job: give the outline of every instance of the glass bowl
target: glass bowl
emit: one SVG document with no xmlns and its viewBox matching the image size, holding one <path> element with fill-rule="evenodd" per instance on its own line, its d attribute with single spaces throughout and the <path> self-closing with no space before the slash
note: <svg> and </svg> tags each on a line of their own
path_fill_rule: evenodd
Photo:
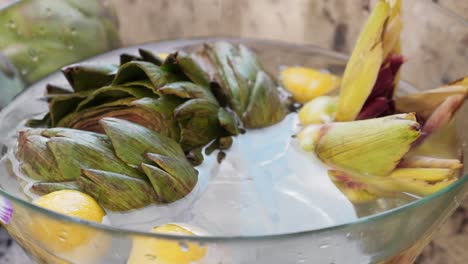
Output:
<svg viewBox="0 0 468 264">
<path fill-rule="evenodd" d="M 468 177 L 464 176 L 453 185 L 427 197 L 387 211 L 362 218 L 356 221 L 316 230 L 271 235 L 226 237 L 217 236 L 201 237 L 165 235 L 122 229 L 72 218 L 43 209 L 32 204 L 26 199 L 13 175 L 12 166 L 3 157 L 0 168 L 0 194 L 12 202 L 14 209 L 13 217 L 10 223 L 4 226 L 17 242 L 39 263 L 126 263 L 134 239 L 142 239 L 156 243 L 163 241 L 173 245 L 181 252 L 185 252 L 193 243 L 208 248 L 208 257 L 197 263 L 411 263 L 429 241 L 436 230 L 460 204 L 468 191 Z M 316 1 L 312 0 L 276 1 L 197 0 L 185 1 L 161 1 L 156 2 L 102 1 L 102 6 L 114 10 L 119 21 L 122 46 L 165 40 L 156 44 L 145 44 L 126 48 L 126 52 L 135 53 L 139 46 L 158 52 L 173 51 L 174 43 L 165 39 L 186 39 L 179 48 L 185 48 L 208 40 L 200 37 L 232 37 L 230 41 L 243 43 L 257 51 L 260 59 L 270 72 L 276 73 L 278 65 L 295 64 L 328 69 L 338 73 L 342 71 L 347 57 L 341 54 L 350 51 L 361 26 L 367 16 L 369 8 L 365 1 Z M 468 26 L 466 22 L 429 1 L 404 1 L 404 12 L 403 53 L 408 59 L 402 70 L 402 78 L 413 87 L 420 89 L 429 89 L 468 73 L 468 52 L 466 45 Z M 11 145 L 11 132 L 21 121 L 45 110 L 45 103 L 34 99 L 42 96 L 46 83 L 60 78 L 57 72 L 33 85 L 0 113 L 0 136 L 3 156 Z M 65 230 L 77 230 L 91 239 L 73 251 L 60 252 L 53 250 L 50 243 L 36 239 L 34 225 L 41 222 L 61 227 Z M 468 127 L 467 110 L 465 106 L 459 113 L 453 125 L 457 132 L 457 140 L 450 138 L 447 144 L 456 144 L 456 149 L 465 152 L 468 134 L 462 132 Z M 122 50 L 117 50 L 88 60 L 115 62 Z M 148 263 L 157 263 L 158 251 L 148 257 Z M 457 154 L 445 151 L 441 145 L 440 152 L 448 156 Z M 65 241 L 70 238 L 64 234 L 54 239 Z M 54 1 L 31 1 L 53 5 Z M 59 62 L 52 71 L 62 66 Z M 21 73 L 21 65 L 15 65 Z"/>
</svg>

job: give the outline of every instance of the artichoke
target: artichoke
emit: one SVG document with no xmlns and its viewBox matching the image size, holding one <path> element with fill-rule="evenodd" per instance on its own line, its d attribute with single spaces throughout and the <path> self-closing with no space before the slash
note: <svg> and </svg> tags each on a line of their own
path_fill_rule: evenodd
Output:
<svg viewBox="0 0 468 264">
<path fill-rule="evenodd" d="M 20 132 L 16 156 L 20 163 L 21 172 L 35 181 L 31 189 L 40 194 L 65 189 L 81 190 L 92 196 L 104 207 L 110 210 L 121 211 L 139 208 L 154 203 L 168 203 L 180 199 L 192 191 L 197 182 L 197 172 L 192 165 L 202 163 L 201 150 L 210 143 L 209 149 L 217 148 L 226 149 L 233 143 L 232 137 L 238 134 L 242 127 L 263 127 L 281 121 L 288 112 L 288 99 L 263 70 L 252 52 L 242 45 L 237 48 L 224 42 L 212 44 L 216 46 L 231 47 L 243 55 L 229 64 L 237 67 L 235 72 L 248 79 L 239 79 L 246 84 L 245 104 L 242 109 L 232 109 L 238 100 L 234 90 L 222 97 L 215 90 L 220 86 L 226 92 L 234 87 L 218 83 L 206 69 L 207 63 L 202 65 L 197 55 L 180 52 L 171 54 L 164 60 L 146 50 L 139 50 L 139 56 L 122 54 L 120 65 L 96 65 L 84 64 L 67 67 L 62 71 L 72 89 L 49 85 L 45 96 L 49 104 L 49 110 L 42 123 L 37 121 L 28 123 L 39 127 Z M 211 65 L 221 71 L 222 66 Z M 224 99 L 231 103 L 225 104 Z"/>
<path fill-rule="evenodd" d="M 371 201 L 381 197 L 391 196 L 402 192 L 406 192 L 422 196 L 426 196 L 443 188 L 456 181 L 457 171 L 463 165 L 456 159 L 443 159 L 414 156 L 406 156 L 414 144 L 421 136 L 421 125 L 417 122 L 414 114 L 399 114 L 378 118 L 348 122 L 338 122 L 306 128 L 297 136 L 304 149 L 315 152 L 319 158 L 330 167 L 329 176 L 339 189 L 352 201 L 357 203 Z"/>
<path fill-rule="evenodd" d="M 49 101 L 49 125 L 53 127 L 65 127 L 102 133 L 104 132 L 99 120 L 105 117 L 115 117 L 137 123 L 164 135 L 172 138 L 180 143 L 184 151 L 188 153 L 207 144 L 216 138 L 238 135 L 240 126 L 251 127 L 261 127 L 271 125 L 282 120 L 288 111 L 288 101 L 272 79 L 262 70 L 253 53 L 241 44 L 237 49 L 229 43 L 221 42 L 212 45 L 222 47 L 229 46 L 244 57 L 235 57 L 236 73 L 251 79 L 241 79 L 247 84 L 244 88 L 246 92 L 245 104 L 241 110 L 235 109 L 238 96 L 233 89 L 225 98 L 231 102 L 228 106 L 224 105 L 215 87 L 223 87 L 225 93 L 230 88 L 221 80 L 212 79 L 212 74 L 206 70 L 207 63 L 202 63 L 197 55 L 180 52 L 169 55 L 164 61 L 146 50 L 139 50 L 140 56 L 124 54 L 121 57 L 121 65 L 77 65 L 66 68 L 63 72 L 73 91 L 50 86 L 46 96 Z M 211 65 L 214 69 L 225 70 L 223 65 Z"/>
<path fill-rule="evenodd" d="M 448 125 L 468 95 L 468 78 L 464 78 L 432 90 L 398 97 L 394 96 L 399 76 L 399 70 L 404 61 L 400 54 L 401 8 L 401 1 L 388 1 L 380 0 L 373 10 L 361 33 L 345 70 L 341 85 L 337 107 L 330 98 L 318 97 L 306 104 L 299 114 L 303 124 L 310 124 L 297 136 L 301 145 L 306 151 L 313 151 L 326 164 L 330 167 L 329 176 L 339 189 L 353 202 L 366 202 L 403 192 L 423 196 L 428 195 L 454 182 L 457 178 L 458 171 L 462 165 L 458 159 L 444 159 L 414 156 L 419 144 L 432 134 Z M 334 123 L 320 124 L 332 121 L 334 114 Z"/>
<path fill-rule="evenodd" d="M 270 76 L 263 70 L 254 53 L 243 45 L 237 47 L 232 44 L 225 42 L 216 42 L 216 43 L 204 45 L 203 49 L 194 56 L 204 70 L 208 73 L 210 80 L 216 82 L 216 94 L 225 99 L 230 108 L 242 119 L 243 123 L 246 128 L 258 128 L 270 126 L 282 120 L 288 112 L 289 95 L 286 94 L 284 90 L 277 86 Z"/>
<path fill-rule="evenodd" d="M 21 162 L 20 168 L 23 173 L 36 181 L 32 187 L 33 191 L 42 194 L 63 189 L 80 190 L 92 196 L 105 208 L 115 211 L 121 211 L 139 208 L 154 203 L 163 203 L 172 202 L 185 196 L 193 189 L 197 182 L 197 172 L 186 158 L 184 153 L 179 144 L 170 138 L 134 123 L 114 118 L 103 118 L 99 121 L 106 134 L 65 128 L 33 129 L 20 133 L 20 137 L 16 155 Z"/>
<path fill-rule="evenodd" d="M 56 70 L 62 66 L 106 51 L 118 47 L 120 43 L 118 33 L 118 23 L 112 9 L 97 1 L 86 0 L 82 1 L 72 0 L 57 1 L 51 0 L 25 0 L 14 4 L 2 10 L 0 34 L 0 52 L 7 56 L 21 72 L 25 81 L 29 83 L 33 82 Z"/>
</svg>

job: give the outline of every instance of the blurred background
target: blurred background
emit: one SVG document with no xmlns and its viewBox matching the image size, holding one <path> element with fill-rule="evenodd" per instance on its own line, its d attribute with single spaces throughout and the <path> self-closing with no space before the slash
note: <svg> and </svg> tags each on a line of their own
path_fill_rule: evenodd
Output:
<svg viewBox="0 0 468 264">
<path fill-rule="evenodd" d="M 0 59 L 0 109 L 30 84 L 42 78 L 63 66 L 115 48 L 163 39 L 194 37 L 193 28 L 197 29 L 197 36 L 238 36 L 273 39 L 306 44 L 312 44 L 346 53 L 350 52 L 362 24 L 375 1 L 371 0 L 292 0 L 288 1 L 274 0 L 243 0 L 233 1 L 211 0 L 101 0 L 26 0 L 22 1 L 0 0 Z M 406 0 L 404 10 L 411 7 L 411 13 L 403 16 L 405 21 L 413 21 L 410 15 L 419 17 L 414 23 L 406 23 L 402 37 L 407 45 L 403 48 L 403 54 L 412 54 L 406 59 L 409 66 L 424 63 L 427 71 L 422 74 L 406 70 L 402 78 L 417 86 L 428 86 L 453 80 L 468 73 L 468 1 L 452 0 L 427 0 L 430 4 L 422 5 Z M 461 206 L 441 229 L 418 260 L 418 264 L 455 263 L 468 263 L 468 215 L 467 206 Z M 0 233 L 0 263 L 30 263 L 20 248 L 11 240 L 3 229 Z M 445 34 L 455 34 L 458 38 L 456 48 L 444 49 Z M 443 63 L 433 63 L 439 56 L 451 56 Z M 427 40 L 428 44 L 410 39 Z"/>
</svg>

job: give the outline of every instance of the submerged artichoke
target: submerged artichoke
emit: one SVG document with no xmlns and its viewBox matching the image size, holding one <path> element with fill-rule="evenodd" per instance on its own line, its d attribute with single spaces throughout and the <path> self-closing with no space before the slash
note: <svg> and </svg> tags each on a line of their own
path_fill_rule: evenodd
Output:
<svg viewBox="0 0 468 264">
<path fill-rule="evenodd" d="M 19 145 L 16 154 L 20 163 L 21 172 L 39 182 L 33 183 L 32 190 L 41 193 L 46 193 L 62 189 L 78 189 L 91 195 L 104 207 L 111 210 L 119 211 L 139 208 L 155 202 L 164 203 L 174 201 L 183 197 L 191 191 L 197 182 L 197 172 L 187 160 L 183 151 L 177 142 L 163 135 L 136 124 L 116 118 L 104 118 L 99 122 L 105 131 L 105 135 L 92 132 L 63 128 L 35 129 L 20 133 Z"/>
</svg>

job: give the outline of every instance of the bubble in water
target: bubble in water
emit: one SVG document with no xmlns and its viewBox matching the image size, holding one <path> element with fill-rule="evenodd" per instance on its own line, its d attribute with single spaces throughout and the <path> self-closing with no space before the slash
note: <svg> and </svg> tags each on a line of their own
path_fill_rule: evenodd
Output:
<svg viewBox="0 0 468 264">
<path fill-rule="evenodd" d="M 351 238 L 351 233 L 349 231 L 346 235 L 346 238 Z"/>
<path fill-rule="evenodd" d="M 331 245 L 325 244 L 323 244 L 318 247 L 321 249 L 325 249 L 329 247 Z"/>
<path fill-rule="evenodd" d="M 189 250 L 187 243 L 183 242 L 179 242 L 179 245 L 181 249 L 181 251 L 186 252 Z"/>
</svg>

